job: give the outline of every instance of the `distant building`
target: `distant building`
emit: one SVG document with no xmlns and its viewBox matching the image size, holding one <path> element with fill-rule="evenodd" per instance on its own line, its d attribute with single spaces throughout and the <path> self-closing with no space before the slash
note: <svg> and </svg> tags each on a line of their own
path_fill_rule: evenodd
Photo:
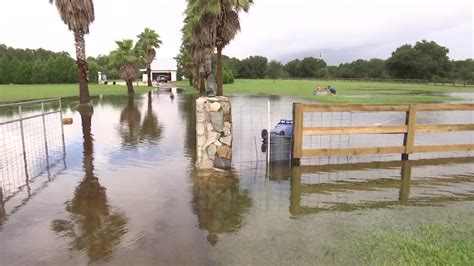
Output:
<svg viewBox="0 0 474 266">
<path fill-rule="evenodd" d="M 171 81 L 176 81 L 177 75 L 177 63 L 175 59 L 169 59 L 155 58 L 151 65 L 151 67 L 152 81 L 157 80 L 159 76 L 163 75 L 169 77 Z M 142 80 L 143 82 L 147 82 L 147 72 L 146 68 L 144 69 L 140 69 L 140 70 L 142 74 Z"/>
</svg>

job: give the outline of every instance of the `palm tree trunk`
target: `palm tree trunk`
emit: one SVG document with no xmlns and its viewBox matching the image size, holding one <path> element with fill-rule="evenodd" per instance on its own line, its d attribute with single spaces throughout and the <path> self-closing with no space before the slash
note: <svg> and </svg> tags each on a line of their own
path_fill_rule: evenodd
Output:
<svg viewBox="0 0 474 266">
<path fill-rule="evenodd" d="M 78 71 L 79 87 L 80 105 L 90 105 L 90 96 L 88 86 L 88 68 L 86 60 L 85 47 L 84 33 L 82 31 L 78 31 L 74 33 L 76 53 L 76 62 Z"/>
<path fill-rule="evenodd" d="M 197 90 L 199 87 L 200 76 L 199 73 L 199 66 L 196 66 L 195 68 L 195 72 L 196 78 L 194 80 L 194 86 Z"/>
<path fill-rule="evenodd" d="M 200 74 L 199 87 L 200 95 L 203 96 L 204 96 L 206 92 L 206 88 L 205 84 L 206 74 L 204 65 L 201 64 L 199 67 L 199 76 Z"/>
<path fill-rule="evenodd" d="M 148 63 L 147 66 L 147 77 L 148 87 L 152 87 L 153 85 L 152 86 L 151 75 L 151 63 Z"/>
<path fill-rule="evenodd" d="M 130 79 L 131 80 L 127 80 L 126 83 L 129 96 L 130 95 L 134 95 L 133 81 Z"/>
<path fill-rule="evenodd" d="M 201 96 L 205 96 L 206 92 L 205 79 L 205 72 L 202 72 L 200 75 L 199 84 L 199 88 L 200 94 Z"/>
<path fill-rule="evenodd" d="M 92 114 L 81 114 L 81 120 L 83 136 L 83 142 L 84 164 L 84 168 L 86 169 L 90 169 L 88 170 L 92 172 L 93 166 L 91 167 L 92 163 L 93 145 L 93 141 L 91 131 L 91 122 Z"/>
<path fill-rule="evenodd" d="M 217 96 L 223 96 L 223 75 L 222 56 L 222 47 L 217 47 Z"/>
<path fill-rule="evenodd" d="M 191 86 L 195 85 L 193 84 L 194 80 L 193 79 L 194 77 L 192 73 L 191 74 L 189 77 L 189 85 Z"/>
</svg>

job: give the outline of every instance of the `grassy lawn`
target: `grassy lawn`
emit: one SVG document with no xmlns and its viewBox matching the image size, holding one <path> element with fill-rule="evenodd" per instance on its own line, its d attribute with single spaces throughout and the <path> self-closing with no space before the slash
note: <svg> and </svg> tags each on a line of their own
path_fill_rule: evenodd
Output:
<svg viewBox="0 0 474 266">
<path fill-rule="evenodd" d="M 63 97 L 78 96 L 79 84 L 39 84 L 37 85 L 0 85 L 0 102 L 10 102 L 46 98 Z M 126 94 L 128 89 L 124 86 L 121 86 L 89 84 L 89 88 L 91 96 L 103 94 Z M 139 87 L 134 86 L 135 92 L 140 93 L 148 91 L 148 87 L 141 86 Z"/>
<path fill-rule="evenodd" d="M 325 103 L 408 103 L 441 102 L 463 100 L 445 95 L 445 93 L 456 92 L 474 92 L 474 87 L 468 87 L 438 86 L 423 84 L 374 83 L 358 82 L 301 80 L 262 80 L 236 80 L 234 84 L 224 85 L 224 95 L 241 94 L 268 94 L 303 98 Z M 337 89 L 337 96 L 314 96 L 313 91 L 318 84 L 322 87 L 329 85 Z M 185 88 L 190 93 L 198 93 L 195 89 L 189 86 L 188 81 L 175 82 L 178 85 Z"/>
<path fill-rule="evenodd" d="M 365 255 L 366 263 L 372 265 L 472 265 L 474 262 L 474 230 L 469 226 L 461 226 L 448 223 L 443 223 L 429 222 L 414 231 L 407 229 L 402 229 L 389 226 L 383 231 L 371 233 L 359 242 L 356 245 L 361 253 Z M 469 223 L 473 226 L 472 222 Z"/>
</svg>

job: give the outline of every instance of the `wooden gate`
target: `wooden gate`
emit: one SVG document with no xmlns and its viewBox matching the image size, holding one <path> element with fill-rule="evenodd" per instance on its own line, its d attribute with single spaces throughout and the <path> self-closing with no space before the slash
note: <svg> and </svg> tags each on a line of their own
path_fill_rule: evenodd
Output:
<svg viewBox="0 0 474 266">
<path fill-rule="evenodd" d="M 444 132 L 467 131 L 474 131 L 474 124 L 417 124 L 416 119 L 418 111 L 474 111 L 474 104 L 360 104 L 309 104 L 293 103 L 293 117 L 294 133 L 292 153 L 292 160 L 294 164 L 298 165 L 302 157 L 333 156 L 368 155 L 375 154 L 401 154 L 404 160 L 408 159 L 409 154 L 416 153 L 439 152 L 470 151 L 474 151 L 474 144 L 437 145 L 415 146 L 415 134 L 422 132 Z M 304 127 L 304 113 L 315 112 L 321 113 L 328 112 L 406 112 L 406 123 L 401 125 L 377 126 L 326 127 Z M 351 135 L 353 134 L 404 134 L 403 143 L 399 146 L 371 147 L 327 149 L 303 149 L 303 136 L 310 135 Z"/>
</svg>

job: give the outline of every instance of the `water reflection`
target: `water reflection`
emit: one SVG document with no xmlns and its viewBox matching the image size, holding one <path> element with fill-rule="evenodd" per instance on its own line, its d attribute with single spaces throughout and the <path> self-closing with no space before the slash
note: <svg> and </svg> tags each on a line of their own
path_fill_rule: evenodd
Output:
<svg viewBox="0 0 474 266">
<path fill-rule="evenodd" d="M 147 110 L 142 123 L 140 131 L 140 139 L 142 140 L 146 140 L 152 143 L 157 142 L 160 138 L 161 140 L 163 126 L 158 122 L 158 118 L 156 114 L 154 112 L 152 106 L 152 96 L 150 91 L 148 95 L 147 106 Z"/>
<path fill-rule="evenodd" d="M 59 219 L 55 220 L 51 223 L 51 227 L 54 232 L 63 237 L 71 238 L 70 249 L 87 252 L 90 262 L 108 259 L 112 253 L 113 248 L 117 246 L 126 232 L 127 219 L 124 214 L 113 210 L 107 201 L 106 188 L 101 185 L 98 178 L 94 175 L 94 151 L 93 138 L 91 132 L 91 115 L 81 115 L 83 136 L 83 169 L 85 174 L 83 179 L 76 188 L 73 199 L 65 203 L 65 208 L 69 215 L 69 219 Z"/>
<path fill-rule="evenodd" d="M 312 166 L 293 167 L 292 172 L 290 206 L 290 214 L 295 215 L 300 215 L 316 213 L 323 211 L 351 211 L 363 209 L 384 208 L 396 205 L 423 206 L 435 206 L 458 201 L 474 201 L 474 196 L 471 189 L 474 182 L 472 170 L 473 157 L 461 158 L 428 159 L 411 161 L 399 161 L 334 165 Z"/>
<path fill-rule="evenodd" d="M 140 136 L 140 130 L 141 114 L 138 108 L 135 103 L 135 97 L 132 95 L 128 97 L 127 104 L 120 114 L 120 125 L 119 130 L 124 146 L 131 147 L 135 147 L 139 144 Z"/>
<path fill-rule="evenodd" d="M 188 158 L 191 158 L 193 165 L 194 165 L 196 158 L 196 114 L 195 110 L 196 102 L 195 103 L 196 98 L 192 95 L 183 95 L 179 97 L 178 106 L 180 115 L 186 126 L 186 129 L 184 137 L 185 142 L 185 153 Z"/>
<path fill-rule="evenodd" d="M 4 200 L 3 191 L 1 186 L 0 189 L 0 232 L 3 228 L 3 225 L 6 219 L 5 205 Z"/>
<path fill-rule="evenodd" d="M 238 231 L 241 228 L 244 215 L 252 204 L 252 201 L 248 191 L 241 191 L 238 180 L 233 172 L 227 173 L 215 173 L 203 171 L 193 171 L 191 176 L 193 184 L 193 193 L 192 204 L 194 212 L 197 215 L 199 223 L 199 227 L 208 231 L 207 241 L 213 246 L 218 243 L 218 233 L 229 233 Z"/>
</svg>

